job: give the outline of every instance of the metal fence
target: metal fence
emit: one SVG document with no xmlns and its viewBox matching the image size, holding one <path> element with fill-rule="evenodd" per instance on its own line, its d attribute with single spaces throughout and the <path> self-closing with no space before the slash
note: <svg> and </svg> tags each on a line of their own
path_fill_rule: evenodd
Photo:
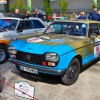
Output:
<svg viewBox="0 0 100 100">
<path fill-rule="evenodd" d="M 71 14 L 75 12 L 75 13 L 79 13 L 83 11 L 87 14 L 88 14 L 93 11 L 91 10 L 93 9 L 68 9 L 66 13 L 67 13 Z M 60 9 L 53 9 L 53 12 L 60 12 Z"/>
</svg>

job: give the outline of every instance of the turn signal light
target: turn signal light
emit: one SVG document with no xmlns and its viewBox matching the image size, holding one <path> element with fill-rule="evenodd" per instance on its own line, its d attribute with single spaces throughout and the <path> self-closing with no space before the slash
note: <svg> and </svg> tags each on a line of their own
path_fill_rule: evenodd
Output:
<svg viewBox="0 0 100 100">
<path fill-rule="evenodd" d="M 48 62 L 48 66 L 55 66 L 55 63 L 51 62 Z"/>
</svg>

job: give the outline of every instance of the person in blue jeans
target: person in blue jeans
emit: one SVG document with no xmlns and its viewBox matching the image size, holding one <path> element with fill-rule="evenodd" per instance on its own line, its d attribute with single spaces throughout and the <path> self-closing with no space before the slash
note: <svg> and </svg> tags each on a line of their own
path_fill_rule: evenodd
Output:
<svg viewBox="0 0 100 100">
<path fill-rule="evenodd" d="M 77 18 L 80 19 L 86 20 L 85 12 L 81 12 L 79 17 Z"/>
</svg>

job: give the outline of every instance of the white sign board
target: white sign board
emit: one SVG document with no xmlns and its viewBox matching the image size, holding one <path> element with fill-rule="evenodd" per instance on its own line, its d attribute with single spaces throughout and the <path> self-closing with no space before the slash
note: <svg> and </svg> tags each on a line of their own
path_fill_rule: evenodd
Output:
<svg viewBox="0 0 100 100">
<path fill-rule="evenodd" d="M 15 83 L 15 95 L 18 96 L 29 99 L 33 99 L 35 90 L 35 87 L 30 86 L 27 82 L 18 82 L 20 83 Z"/>
<path fill-rule="evenodd" d="M 7 0 L 0 0 L 0 4 L 7 4 Z"/>
</svg>

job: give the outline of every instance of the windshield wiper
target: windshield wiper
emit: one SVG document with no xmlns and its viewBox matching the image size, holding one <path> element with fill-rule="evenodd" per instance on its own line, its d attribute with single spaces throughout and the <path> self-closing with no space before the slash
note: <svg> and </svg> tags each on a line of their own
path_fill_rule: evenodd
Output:
<svg viewBox="0 0 100 100">
<path fill-rule="evenodd" d="M 81 36 L 84 36 L 78 33 L 70 33 L 69 35 Z"/>
</svg>

